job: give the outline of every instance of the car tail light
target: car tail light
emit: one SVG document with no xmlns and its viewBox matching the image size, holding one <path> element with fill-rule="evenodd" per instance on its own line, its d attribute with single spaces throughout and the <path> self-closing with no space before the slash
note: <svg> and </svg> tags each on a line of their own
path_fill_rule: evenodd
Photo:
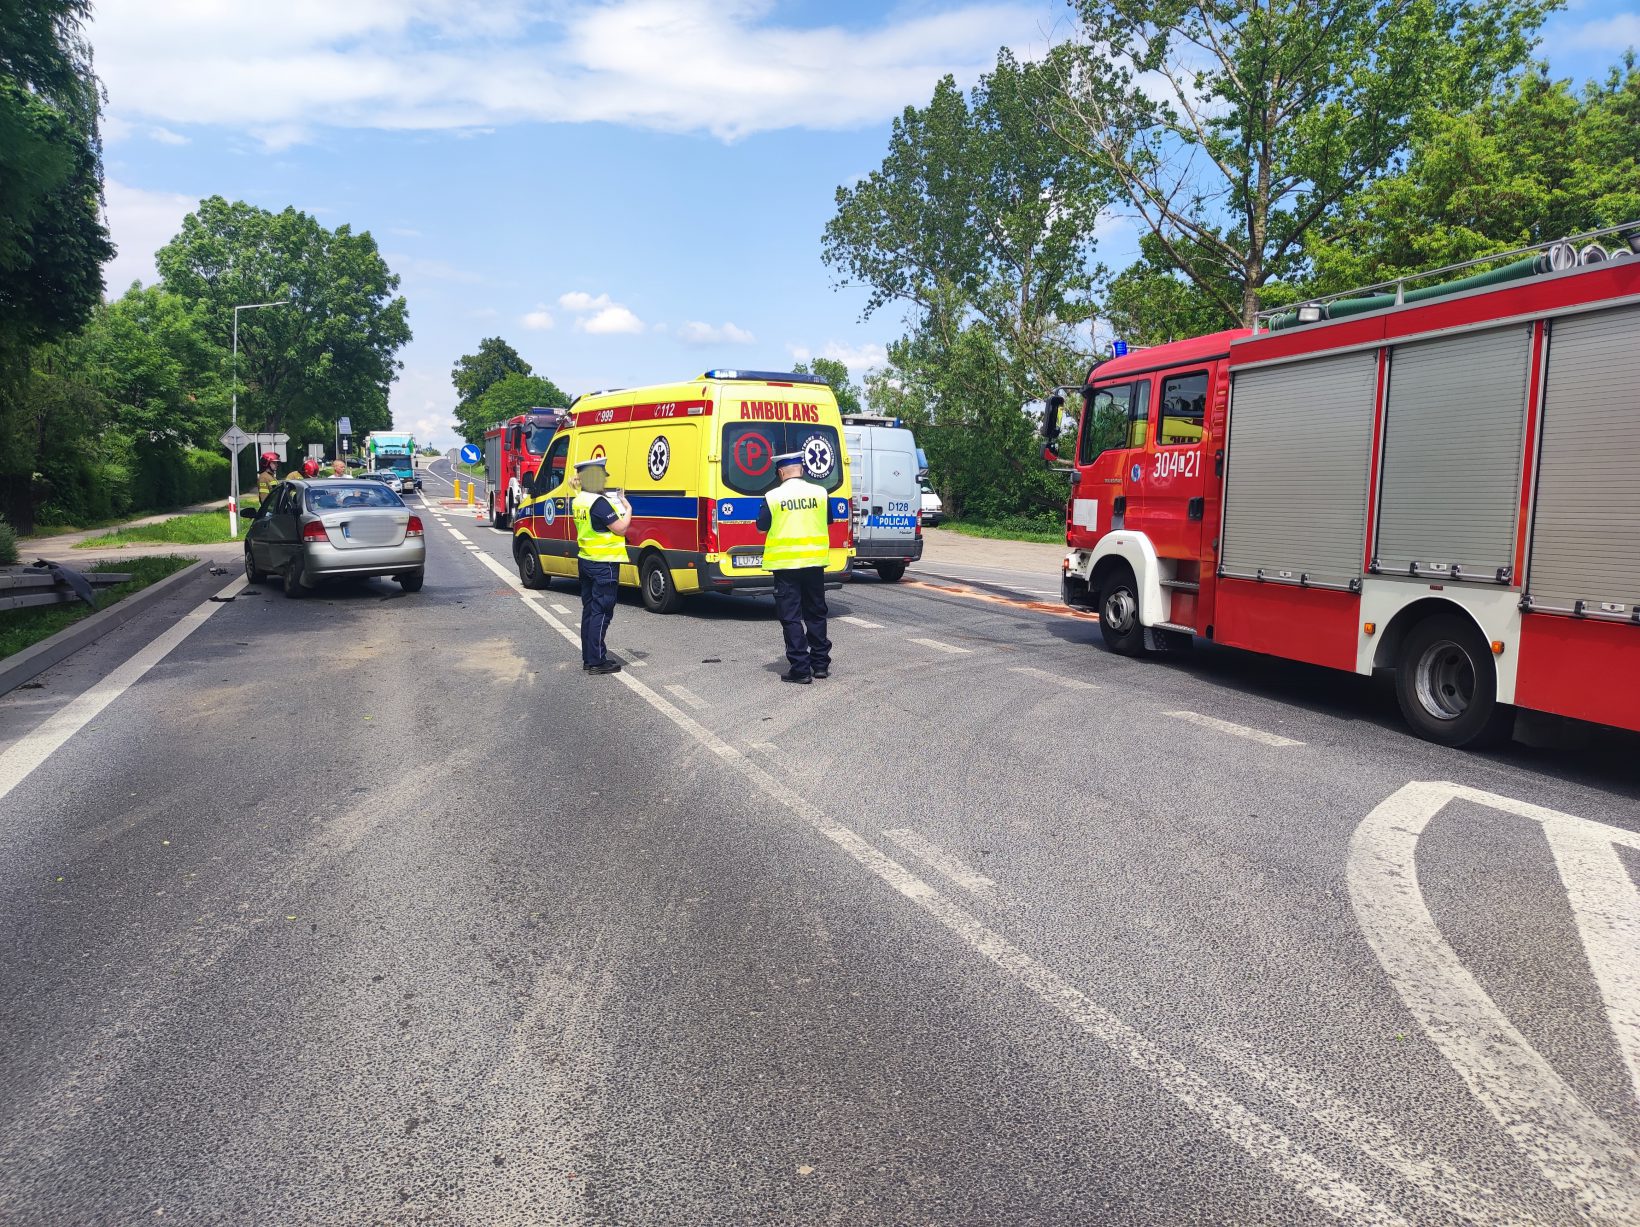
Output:
<svg viewBox="0 0 1640 1227">
<path fill-rule="evenodd" d="M 424 530 L 422 522 L 418 515 L 412 514 L 409 517 L 406 532 L 406 537 L 419 537 L 424 535 Z"/>
<path fill-rule="evenodd" d="M 303 541 L 327 542 L 328 538 L 327 528 L 321 521 L 313 521 L 303 525 L 302 536 Z"/>
</svg>

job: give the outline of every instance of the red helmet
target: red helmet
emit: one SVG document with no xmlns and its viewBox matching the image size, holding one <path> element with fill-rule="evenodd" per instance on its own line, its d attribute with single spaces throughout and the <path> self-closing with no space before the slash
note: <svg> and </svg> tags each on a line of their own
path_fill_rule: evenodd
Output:
<svg viewBox="0 0 1640 1227">
<path fill-rule="evenodd" d="M 304 461 L 302 468 L 303 474 L 308 477 L 312 477 L 317 475 L 319 466 L 316 460 L 310 458 Z"/>
</svg>

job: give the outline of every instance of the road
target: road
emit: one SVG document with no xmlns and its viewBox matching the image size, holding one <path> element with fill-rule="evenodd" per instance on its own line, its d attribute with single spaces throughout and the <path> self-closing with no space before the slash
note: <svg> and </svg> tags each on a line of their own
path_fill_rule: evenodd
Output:
<svg viewBox="0 0 1640 1227">
<path fill-rule="evenodd" d="M 964 583 L 950 558 L 893 586 L 865 577 L 832 594 L 834 677 L 805 689 L 779 685 L 780 637 L 768 597 L 707 598 L 668 618 L 623 597 L 609 639 L 626 672 L 591 678 L 578 669 L 576 593 L 518 588 L 505 535 L 440 502 L 436 466 L 428 481 L 429 579 L 416 596 L 379 581 L 293 600 L 219 576 L 174 601 L 173 621 L 133 623 L 0 703 L 0 1017 L 0 1213 L 7 1223 L 1175 1223 L 1601 1223 L 1640 1222 L 1640 1006 L 1636 739 L 1575 731 L 1477 756 L 1411 740 L 1382 684 L 1210 648 L 1164 663 L 1104 654 L 1094 621 L 1050 607 L 1056 576 L 980 563 Z"/>
</svg>

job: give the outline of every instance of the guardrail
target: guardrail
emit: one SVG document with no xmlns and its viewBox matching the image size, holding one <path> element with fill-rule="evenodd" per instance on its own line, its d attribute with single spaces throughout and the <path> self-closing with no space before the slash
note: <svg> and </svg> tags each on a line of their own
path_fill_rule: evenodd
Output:
<svg viewBox="0 0 1640 1227">
<path fill-rule="evenodd" d="M 95 590 L 130 581 L 134 577 L 128 573 L 91 572 L 83 573 L 55 564 L 37 564 L 33 566 L 0 568 L 0 610 L 63 604 L 83 600 L 96 609 L 97 605 Z"/>
</svg>

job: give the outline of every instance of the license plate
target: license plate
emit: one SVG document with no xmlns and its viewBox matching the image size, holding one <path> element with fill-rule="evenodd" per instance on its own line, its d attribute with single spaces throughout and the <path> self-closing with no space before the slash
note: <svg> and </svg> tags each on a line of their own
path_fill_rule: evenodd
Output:
<svg viewBox="0 0 1640 1227">
<path fill-rule="evenodd" d="M 732 560 L 734 568 L 761 568 L 763 560 L 761 555 L 735 555 Z"/>
</svg>

